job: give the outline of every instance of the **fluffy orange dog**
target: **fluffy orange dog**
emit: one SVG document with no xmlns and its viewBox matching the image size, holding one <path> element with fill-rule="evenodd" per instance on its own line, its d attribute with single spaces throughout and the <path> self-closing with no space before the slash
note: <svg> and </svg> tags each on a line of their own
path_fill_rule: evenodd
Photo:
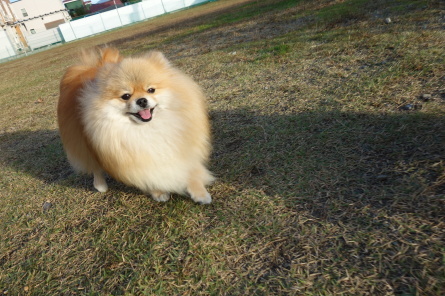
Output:
<svg viewBox="0 0 445 296">
<path fill-rule="evenodd" d="M 81 64 L 68 68 L 61 82 L 58 109 L 58 119 L 60 134 L 69 162 L 76 170 L 94 174 L 94 187 L 101 192 L 105 192 L 108 188 L 103 172 L 124 183 L 136 187 L 149 194 L 157 201 L 168 201 L 171 192 L 182 194 L 188 193 L 194 201 L 203 204 L 209 204 L 212 199 L 205 187 L 214 179 L 206 167 L 211 147 L 209 139 L 210 130 L 203 92 L 195 82 L 170 64 L 160 52 L 152 52 L 138 57 L 122 58 L 116 49 L 106 48 L 84 52 Z"/>
</svg>

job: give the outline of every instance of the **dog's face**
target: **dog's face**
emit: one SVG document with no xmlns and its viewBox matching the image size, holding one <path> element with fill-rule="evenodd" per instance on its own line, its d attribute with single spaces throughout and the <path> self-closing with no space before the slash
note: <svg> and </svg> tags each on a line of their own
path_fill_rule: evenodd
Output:
<svg viewBox="0 0 445 296">
<path fill-rule="evenodd" d="M 170 82 L 170 68 L 167 60 L 159 53 L 156 52 L 139 58 L 125 59 L 119 63 L 106 66 L 98 78 L 98 83 L 102 90 L 101 98 L 107 112 L 130 119 L 133 123 L 144 124 L 153 120 L 162 109 L 168 109 L 171 104 L 171 90 L 169 86 Z"/>
<path fill-rule="evenodd" d="M 132 120 L 137 123 L 143 123 L 151 121 L 156 107 L 158 107 L 159 101 L 160 99 L 158 95 L 162 90 L 155 84 L 147 81 L 146 83 L 142 82 L 137 84 L 130 84 L 127 86 L 120 89 L 116 89 L 116 97 L 119 97 L 118 101 L 123 109 L 122 111 Z"/>
</svg>

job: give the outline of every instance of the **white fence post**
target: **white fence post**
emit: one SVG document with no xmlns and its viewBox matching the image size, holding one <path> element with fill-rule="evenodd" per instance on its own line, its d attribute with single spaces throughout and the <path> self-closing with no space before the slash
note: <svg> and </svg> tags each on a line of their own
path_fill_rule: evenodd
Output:
<svg viewBox="0 0 445 296">
<path fill-rule="evenodd" d="M 164 5 L 163 0 L 160 0 L 161 2 L 162 7 L 165 14 L 167 12 Z"/>
</svg>

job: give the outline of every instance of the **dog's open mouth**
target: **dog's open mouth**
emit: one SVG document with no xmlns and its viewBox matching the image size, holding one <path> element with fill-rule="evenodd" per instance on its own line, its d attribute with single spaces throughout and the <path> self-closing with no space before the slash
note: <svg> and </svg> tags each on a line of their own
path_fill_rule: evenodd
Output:
<svg viewBox="0 0 445 296">
<path fill-rule="evenodd" d="M 141 121 L 145 122 L 149 122 L 152 118 L 153 113 L 154 109 L 155 108 L 150 108 L 152 109 L 146 109 L 142 110 L 137 113 L 129 113 Z"/>
</svg>

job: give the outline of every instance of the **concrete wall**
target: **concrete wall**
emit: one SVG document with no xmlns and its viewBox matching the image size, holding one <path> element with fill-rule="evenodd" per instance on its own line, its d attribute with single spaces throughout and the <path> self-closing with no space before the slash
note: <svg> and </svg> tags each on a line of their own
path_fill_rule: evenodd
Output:
<svg viewBox="0 0 445 296">
<path fill-rule="evenodd" d="M 126 6 L 120 8 L 95 15 L 90 16 L 63 24 L 59 26 L 63 38 L 66 42 L 96 34 L 122 26 L 147 19 L 177 10 L 209 1 L 207 0 L 149 0 Z"/>
</svg>

